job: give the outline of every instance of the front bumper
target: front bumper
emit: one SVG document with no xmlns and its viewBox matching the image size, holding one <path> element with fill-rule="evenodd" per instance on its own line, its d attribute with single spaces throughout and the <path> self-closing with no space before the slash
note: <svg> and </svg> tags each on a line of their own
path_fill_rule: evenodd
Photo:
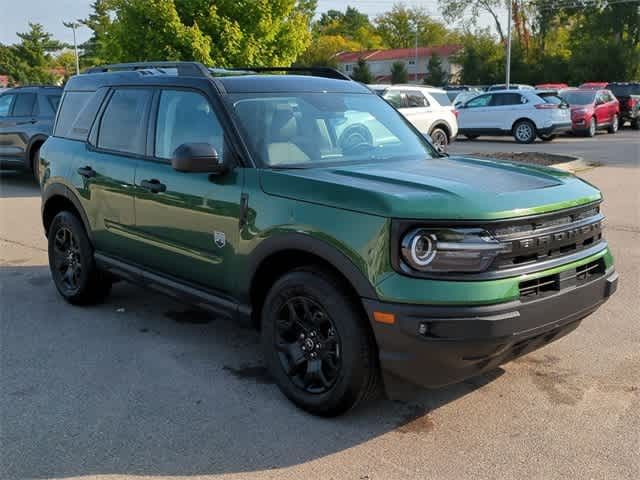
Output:
<svg viewBox="0 0 640 480">
<path fill-rule="evenodd" d="M 581 320 L 593 312 L 611 296 L 617 288 L 618 276 L 612 267 L 597 278 L 581 285 L 567 288 L 535 300 L 523 301 L 519 300 L 486 306 L 434 306 L 395 304 L 363 299 L 364 304 L 372 324 L 379 349 L 380 364 L 386 379 L 398 379 L 427 387 L 439 387 L 458 382 L 494 368 L 517 357 L 537 349 L 565 335 L 577 327 Z M 391 324 L 374 321 L 374 311 L 395 314 L 395 322 Z"/>
</svg>

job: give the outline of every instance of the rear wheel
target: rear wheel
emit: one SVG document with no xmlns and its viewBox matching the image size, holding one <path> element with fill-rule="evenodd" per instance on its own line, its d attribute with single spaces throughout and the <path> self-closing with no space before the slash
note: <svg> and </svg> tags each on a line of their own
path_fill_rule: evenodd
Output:
<svg viewBox="0 0 640 480">
<path fill-rule="evenodd" d="M 640 130 L 640 118 L 636 118 L 631 121 L 631 128 L 635 130 Z"/>
<path fill-rule="evenodd" d="M 440 127 L 436 127 L 431 131 L 430 135 L 432 143 L 438 152 L 442 153 L 446 153 L 449 140 L 447 133 Z"/>
<path fill-rule="evenodd" d="M 83 225 L 74 214 L 68 211 L 62 211 L 54 217 L 48 232 L 48 249 L 50 270 L 56 287 L 64 299 L 70 303 L 78 305 L 97 303 L 104 299 L 110 291 L 112 282 L 108 274 L 101 271 L 96 267 L 93 255 L 93 251 Z"/>
<path fill-rule="evenodd" d="M 273 285 L 265 301 L 262 313 L 262 342 L 268 369 L 283 393 L 296 405 L 313 414 L 324 416 L 336 416 L 352 408 L 375 390 L 378 374 L 374 340 L 368 324 L 356 302 L 345 294 L 343 285 L 332 275 L 318 268 L 306 267 L 287 273 Z"/>
<path fill-rule="evenodd" d="M 39 184 L 40 182 L 39 174 L 40 164 L 40 144 L 33 149 L 31 156 L 31 165 L 32 173 L 36 182 Z"/>
<path fill-rule="evenodd" d="M 514 125 L 513 130 L 513 135 L 515 139 L 518 143 L 526 144 L 531 143 L 535 140 L 536 136 L 536 132 L 535 125 L 529 120 L 520 120 Z"/>
<path fill-rule="evenodd" d="M 608 133 L 613 134 L 617 133 L 617 132 L 619 128 L 619 119 L 618 115 L 614 115 L 611 124 L 608 129 Z"/>
</svg>

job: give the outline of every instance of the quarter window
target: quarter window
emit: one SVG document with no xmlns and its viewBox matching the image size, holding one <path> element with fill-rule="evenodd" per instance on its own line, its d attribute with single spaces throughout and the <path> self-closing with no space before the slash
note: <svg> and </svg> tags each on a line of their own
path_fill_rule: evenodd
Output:
<svg viewBox="0 0 640 480">
<path fill-rule="evenodd" d="M 187 143 L 207 143 L 213 146 L 221 158 L 223 154 L 224 137 L 222 128 L 208 100 L 201 94 L 188 91 L 179 91 L 165 90 L 161 92 L 156 127 L 155 152 L 156 157 L 167 159 L 172 158 L 175 150 L 181 145 Z"/>
<path fill-rule="evenodd" d="M 151 96 L 151 90 L 130 88 L 126 89 L 116 90 L 112 96 L 102 118 L 98 138 L 98 147 L 110 150 L 136 154 L 143 154 L 145 150 L 146 130 L 146 116 Z"/>
<path fill-rule="evenodd" d="M 5 117 L 9 116 L 10 110 L 11 105 L 15 95 L 9 94 L 1 96 L 0 97 L 0 117 Z"/>
</svg>

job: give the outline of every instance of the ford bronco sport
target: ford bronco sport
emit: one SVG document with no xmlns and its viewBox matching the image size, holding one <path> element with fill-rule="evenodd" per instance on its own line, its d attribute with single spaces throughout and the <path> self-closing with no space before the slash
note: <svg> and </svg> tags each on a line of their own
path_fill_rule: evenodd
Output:
<svg viewBox="0 0 640 480">
<path fill-rule="evenodd" d="M 108 65 L 71 78 L 66 86 L 53 133 L 41 149 L 42 214 L 53 280 L 60 294 L 71 304 L 88 304 L 104 299 L 116 278 L 136 282 L 239 321 L 254 322 L 261 330 L 265 361 L 279 388 L 297 405 L 317 415 L 339 415 L 382 386 L 392 394 L 407 382 L 436 388 L 475 376 L 564 336 L 608 299 L 618 284 L 611 253 L 602 235 L 601 194 L 595 187 L 570 174 L 547 168 L 441 154 L 395 109 L 364 86 L 330 69 L 275 69 L 282 73 L 213 70 L 192 62 Z"/>
</svg>

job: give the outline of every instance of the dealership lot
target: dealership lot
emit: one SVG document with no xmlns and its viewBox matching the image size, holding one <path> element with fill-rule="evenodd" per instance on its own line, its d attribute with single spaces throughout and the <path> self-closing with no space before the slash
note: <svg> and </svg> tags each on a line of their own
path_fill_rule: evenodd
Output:
<svg viewBox="0 0 640 480">
<path fill-rule="evenodd" d="M 257 334 L 126 283 L 118 283 L 107 304 L 92 308 L 70 307 L 57 296 L 48 272 L 46 246 L 39 220 L 39 193 L 27 174 L 3 173 L 0 188 L 0 479 L 145 476 L 150 477 L 311 478 L 391 479 L 396 478 L 629 478 L 640 477 L 640 358 L 640 139 L 638 132 L 626 130 L 616 135 L 601 134 L 593 139 L 562 137 L 549 144 L 516 145 L 511 138 L 455 142 L 450 152 L 537 151 L 578 155 L 604 165 L 580 174 L 603 189 L 606 198 L 607 235 L 616 256 L 621 285 L 615 297 L 568 337 L 484 376 L 445 389 L 419 392 L 403 403 L 379 400 L 341 418 L 324 420 L 302 413 L 285 400 L 263 371 Z"/>
</svg>

